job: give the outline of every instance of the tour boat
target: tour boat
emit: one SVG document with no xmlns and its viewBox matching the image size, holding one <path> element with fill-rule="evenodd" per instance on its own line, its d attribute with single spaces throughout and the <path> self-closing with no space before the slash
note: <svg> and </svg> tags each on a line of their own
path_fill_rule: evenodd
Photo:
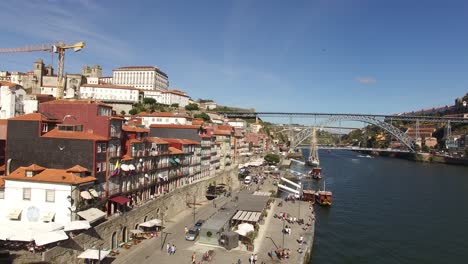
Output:
<svg viewBox="0 0 468 264">
<path fill-rule="evenodd" d="M 320 180 L 322 178 L 321 173 L 321 169 L 320 167 L 316 167 L 312 169 L 309 173 L 309 174 L 313 179 Z"/>
<path fill-rule="evenodd" d="M 315 199 L 318 204 L 324 206 L 331 206 L 332 204 L 332 192 L 328 191 L 325 191 L 325 180 L 324 182 L 324 188 L 321 192 L 320 190 L 315 193 Z"/>
<path fill-rule="evenodd" d="M 308 159 L 306 161 L 306 165 L 314 167 L 318 167 L 319 165 L 318 147 L 317 144 L 316 129 L 314 128 L 313 127 L 311 139 L 310 151 Z"/>
</svg>

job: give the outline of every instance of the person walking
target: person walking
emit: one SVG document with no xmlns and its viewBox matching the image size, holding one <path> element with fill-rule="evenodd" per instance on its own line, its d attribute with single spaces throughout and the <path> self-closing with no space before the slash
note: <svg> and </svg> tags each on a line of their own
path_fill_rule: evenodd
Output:
<svg viewBox="0 0 468 264">
<path fill-rule="evenodd" d="M 238 258 L 237 264 L 241 264 L 241 260 L 242 259 Z"/>
<path fill-rule="evenodd" d="M 258 260 L 258 257 L 256 253 L 254 256 L 254 258 L 253 263 L 256 264 L 257 260 Z"/>
<path fill-rule="evenodd" d="M 167 253 L 170 254 L 170 245 L 171 244 L 167 243 L 166 248 Z"/>
<path fill-rule="evenodd" d="M 186 225 L 184 228 L 185 236 L 188 232 L 188 229 Z"/>
<path fill-rule="evenodd" d="M 176 247 L 173 243 L 172 248 L 172 255 L 175 255 L 176 251 Z"/>
<path fill-rule="evenodd" d="M 252 254 L 249 259 L 249 263 L 253 264 L 254 262 L 254 255 Z"/>
<path fill-rule="evenodd" d="M 196 262 L 196 257 L 195 252 L 193 252 L 192 257 L 192 264 L 195 264 Z"/>
</svg>

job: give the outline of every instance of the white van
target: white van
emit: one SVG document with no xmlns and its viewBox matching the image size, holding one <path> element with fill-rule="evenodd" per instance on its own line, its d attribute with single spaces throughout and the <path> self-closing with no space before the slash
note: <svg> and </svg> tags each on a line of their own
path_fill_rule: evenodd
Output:
<svg viewBox="0 0 468 264">
<path fill-rule="evenodd" d="M 244 180 L 244 184 L 251 184 L 252 180 L 252 176 L 246 176 Z"/>
</svg>

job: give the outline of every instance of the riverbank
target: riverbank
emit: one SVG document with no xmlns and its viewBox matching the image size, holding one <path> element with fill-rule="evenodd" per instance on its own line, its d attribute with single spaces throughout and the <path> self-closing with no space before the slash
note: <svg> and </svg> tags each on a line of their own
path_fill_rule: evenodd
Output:
<svg viewBox="0 0 468 264">
<path fill-rule="evenodd" d="M 447 164 L 454 165 L 468 166 L 468 159 L 457 158 L 445 156 L 436 155 L 428 153 L 401 153 L 383 152 L 361 151 L 361 153 L 370 154 L 377 156 L 397 158 L 409 160 L 418 162 L 437 163 Z"/>
</svg>

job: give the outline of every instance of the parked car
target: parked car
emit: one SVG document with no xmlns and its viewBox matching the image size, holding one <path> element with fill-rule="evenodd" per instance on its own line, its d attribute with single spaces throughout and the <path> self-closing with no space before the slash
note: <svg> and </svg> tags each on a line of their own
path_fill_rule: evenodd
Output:
<svg viewBox="0 0 468 264">
<path fill-rule="evenodd" d="M 199 219 L 195 224 L 194 228 L 195 226 L 199 232 L 200 230 L 202 225 L 204 224 L 205 220 Z"/>
<path fill-rule="evenodd" d="M 10 252 L 8 250 L 0 249 L 0 263 L 3 263 L 8 264 L 12 263 L 12 258 Z"/>
<path fill-rule="evenodd" d="M 187 233 L 185 237 L 186 240 L 191 241 L 195 241 L 198 236 L 199 232 L 198 228 L 194 226 L 194 227 L 191 228 Z"/>
</svg>

